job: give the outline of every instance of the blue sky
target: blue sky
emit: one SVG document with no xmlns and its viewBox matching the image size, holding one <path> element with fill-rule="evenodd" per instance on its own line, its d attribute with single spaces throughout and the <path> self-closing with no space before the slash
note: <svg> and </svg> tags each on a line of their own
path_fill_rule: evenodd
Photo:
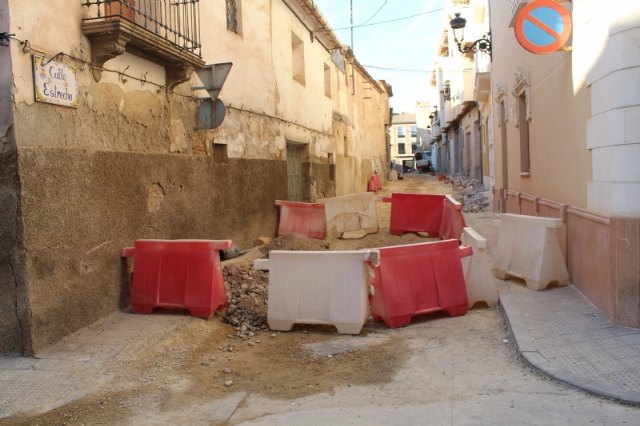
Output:
<svg viewBox="0 0 640 426">
<path fill-rule="evenodd" d="M 430 72 L 411 72 L 405 70 L 432 70 L 433 59 L 439 32 L 442 28 L 444 21 L 444 0 L 353 0 L 354 39 L 352 47 L 358 60 L 374 78 L 386 80 L 393 88 L 394 95 L 390 100 L 395 112 L 415 112 L 415 101 L 427 100 Z M 350 0 L 315 0 L 314 2 L 335 31 L 342 43 L 351 45 L 350 20 Z M 395 20 L 387 23 L 380 22 Z"/>
</svg>

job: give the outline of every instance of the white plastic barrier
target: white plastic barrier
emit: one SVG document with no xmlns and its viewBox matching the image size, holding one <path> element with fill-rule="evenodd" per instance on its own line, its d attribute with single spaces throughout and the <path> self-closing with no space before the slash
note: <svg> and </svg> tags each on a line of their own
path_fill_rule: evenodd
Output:
<svg viewBox="0 0 640 426">
<path fill-rule="evenodd" d="M 370 252 L 365 250 L 353 251 L 275 251 L 269 252 L 269 259 L 259 259 L 254 262 L 254 269 L 269 270 L 268 312 L 267 317 L 269 326 L 272 330 L 289 331 L 295 323 L 302 324 L 323 324 L 335 326 L 340 334 L 359 334 L 369 316 L 368 301 L 368 282 L 369 273 L 365 261 L 369 259 Z"/>
<path fill-rule="evenodd" d="M 316 200 L 317 202 L 325 205 L 325 211 L 327 227 L 327 235 L 333 237 L 356 238 L 365 236 L 367 234 L 378 232 L 378 221 L 373 192 L 360 193 Z"/>
<path fill-rule="evenodd" d="M 535 290 L 543 290 L 550 284 L 564 285 L 568 284 L 569 276 L 557 236 L 556 229 L 562 227 L 562 219 L 510 214 L 502 214 L 500 224 L 494 274 L 497 278 L 504 279 L 508 276 L 512 276 L 524 279 L 528 288 Z"/>
<path fill-rule="evenodd" d="M 494 278 L 492 274 L 487 255 L 487 240 L 478 233 L 472 227 L 464 227 L 461 239 L 461 244 L 471 246 L 473 255 L 461 258 L 467 293 L 470 309 L 477 302 L 484 302 L 490 307 L 497 305 L 498 301 L 498 294 L 494 282 Z"/>
</svg>

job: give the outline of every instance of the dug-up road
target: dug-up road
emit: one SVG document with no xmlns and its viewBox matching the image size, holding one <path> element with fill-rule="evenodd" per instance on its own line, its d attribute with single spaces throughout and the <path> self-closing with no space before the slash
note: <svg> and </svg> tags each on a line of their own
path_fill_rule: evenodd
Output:
<svg viewBox="0 0 640 426">
<path fill-rule="evenodd" d="M 516 352 L 499 307 L 471 309 L 465 316 L 450 318 L 443 314 L 418 317 L 407 327 L 394 329 L 369 321 L 359 336 L 339 336 L 332 327 L 297 326 L 290 332 L 255 331 L 240 340 L 237 329 L 223 322 L 221 313 L 206 321 L 178 313 L 158 313 L 143 316 L 120 312 L 62 340 L 56 354 L 73 352 L 73 357 L 55 357 L 64 370 L 58 377 L 58 389 L 74 388 L 64 399 L 55 399 L 56 388 L 47 381 L 51 398 L 34 388 L 12 405 L 13 411 L 2 410 L 2 392 L 0 388 L 0 425 L 112 425 L 171 424 L 208 425 L 416 425 L 518 424 L 525 425 L 639 424 L 640 410 L 595 397 L 542 376 L 524 365 Z M 376 201 L 381 231 L 362 240 L 327 242 L 329 249 L 350 249 L 422 241 L 420 236 L 408 234 L 398 238 L 388 235 L 390 205 Z M 451 187 L 430 176 L 412 175 L 400 181 L 386 183 L 380 195 L 396 192 L 450 193 Z M 110 356 L 101 356 L 90 344 L 97 339 Z M 45 377 L 45 368 L 28 371 Z M 22 379 L 21 372 L 14 372 L 16 386 Z"/>
</svg>

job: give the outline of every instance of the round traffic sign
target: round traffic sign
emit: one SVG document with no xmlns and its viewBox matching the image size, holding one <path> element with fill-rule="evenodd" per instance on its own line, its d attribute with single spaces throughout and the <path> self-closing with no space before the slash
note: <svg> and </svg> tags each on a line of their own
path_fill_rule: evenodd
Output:
<svg viewBox="0 0 640 426">
<path fill-rule="evenodd" d="M 223 102 L 218 98 L 214 99 L 216 100 L 208 99 L 203 100 L 199 106 L 197 112 L 197 119 L 203 129 L 214 129 L 220 126 L 224 119 L 226 110 Z"/>
<path fill-rule="evenodd" d="M 515 34 L 518 41 L 524 48 L 530 52 L 538 54 L 546 54 L 554 52 L 561 48 L 567 41 L 571 34 L 572 24 L 571 15 L 569 11 L 553 0 L 536 0 L 523 8 L 516 17 L 515 26 Z"/>
</svg>

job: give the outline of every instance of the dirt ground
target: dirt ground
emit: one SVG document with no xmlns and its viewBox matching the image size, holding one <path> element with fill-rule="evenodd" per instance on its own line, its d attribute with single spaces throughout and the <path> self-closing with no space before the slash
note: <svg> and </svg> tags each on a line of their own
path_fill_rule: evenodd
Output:
<svg viewBox="0 0 640 426">
<path fill-rule="evenodd" d="M 359 336 L 339 336 L 333 327 L 296 325 L 292 332 L 271 332 L 266 325 L 266 299 L 269 273 L 252 269 L 253 260 L 272 249 L 317 250 L 346 250 L 422 242 L 431 240 L 414 234 L 395 236 L 388 234 L 390 204 L 376 201 L 380 232 L 361 239 L 320 241 L 298 237 L 278 238 L 266 247 L 250 250 L 243 256 L 222 263 L 229 296 L 229 307 L 207 321 L 194 320 L 165 337 L 161 343 L 124 357 L 109 368 L 114 380 L 101 391 L 40 415 L 15 417 L 0 421 L 0 425 L 96 424 L 126 424 L 132 422 L 132 415 L 139 419 L 157 410 L 168 412 L 238 392 L 279 400 L 286 400 L 322 393 L 333 393 L 335 388 L 362 385 L 382 385 L 387 384 L 411 355 L 407 339 L 378 323 L 368 322 Z M 427 176 L 386 183 L 379 195 L 387 195 L 393 192 L 452 193 L 452 187 Z M 498 312 L 492 310 L 491 314 L 477 316 L 474 321 L 477 329 L 496 334 L 496 340 L 502 339 L 505 330 Z M 336 350 L 341 344 L 346 350 Z"/>
</svg>

